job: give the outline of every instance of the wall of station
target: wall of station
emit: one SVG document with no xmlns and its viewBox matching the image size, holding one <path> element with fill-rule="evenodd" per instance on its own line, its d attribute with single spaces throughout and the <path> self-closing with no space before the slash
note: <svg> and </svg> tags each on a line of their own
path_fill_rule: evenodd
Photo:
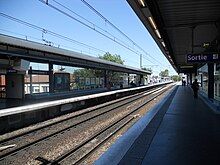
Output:
<svg viewBox="0 0 220 165">
<path fill-rule="evenodd" d="M 201 89 L 204 93 L 208 94 L 208 85 L 209 81 L 208 74 L 208 65 L 206 64 L 198 70 L 198 73 L 197 78 L 201 85 Z M 214 99 L 220 101 L 220 65 L 219 63 L 215 63 L 214 66 Z"/>
<path fill-rule="evenodd" d="M 100 70 L 90 69 L 75 67 L 57 65 L 53 65 L 54 69 L 53 68 L 54 83 L 53 81 L 54 88 L 54 92 L 61 92 L 79 90 L 85 90 L 101 88 L 105 88 L 104 76 L 104 70 Z M 25 79 L 25 94 L 31 94 L 49 92 L 49 81 L 48 68 L 47 68 L 41 64 L 37 63 L 31 63 L 32 70 L 33 70 L 31 75 L 30 72 L 26 72 Z M 121 83 L 124 87 L 128 87 L 128 78 L 127 74 L 118 72 L 114 72 L 108 71 L 107 76 L 108 80 L 107 84 L 108 82 L 112 88 L 120 88 Z M 39 72 L 39 74 L 33 74 L 37 72 Z"/>
<path fill-rule="evenodd" d="M 7 74 L 6 77 L 6 94 L 7 98 L 14 99 L 22 99 L 24 96 L 24 75 L 22 74 Z"/>
</svg>

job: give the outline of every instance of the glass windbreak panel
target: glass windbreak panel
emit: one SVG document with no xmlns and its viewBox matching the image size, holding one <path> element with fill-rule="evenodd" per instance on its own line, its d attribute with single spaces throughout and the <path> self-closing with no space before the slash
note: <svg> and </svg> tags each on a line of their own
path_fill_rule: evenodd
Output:
<svg viewBox="0 0 220 165">
<path fill-rule="evenodd" d="M 201 88 L 207 95 L 208 93 L 208 68 L 207 64 L 205 65 L 199 69 L 199 71 L 202 75 L 202 78 L 201 82 L 202 88 Z"/>
<path fill-rule="evenodd" d="M 103 88 L 104 86 L 104 71 L 102 70 L 89 69 L 83 68 L 75 68 L 74 72 L 73 73 L 73 79 L 72 83 L 73 85 L 73 89 L 79 89 L 83 90 L 86 89 Z"/>
<path fill-rule="evenodd" d="M 134 86 L 138 85 L 139 80 L 138 79 L 138 75 L 134 74 L 130 74 L 129 77 L 129 84 L 130 86 Z"/>
<path fill-rule="evenodd" d="M 219 101 L 220 101 L 220 64 L 219 63 L 214 65 L 215 66 L 214 69 L 215 67 L 214 78 L 214 98 Z"/>
<path fill-rule="evenodd" d="M 56 92 L 69 91 L 70 89 L 70 74 L 65 72 L 55 72 L 54 75 L 54 91 Z"/>
<path fill-rule="evenodd" d="M 49 70 L 48 65 L 48 64 L 43 63 L 39 63 L 31 62 L 30 65 L 31 68 L 32 66 L 32 70 L 39 70 L 48 71 Z"/>
<path fill-rule="evenodd" d="M 75 69 L 75 67 L 59 65 L 53 65 L 54 77 L 54 88 L 55 92 L 59 92 L 66 91 L 70 90 L 75 89 L 75 85 L 74 82 L 75 82 L 75 78 L 73 74 L 73 73 Z"/>
<path fill-rule="evenodd" d="M 57 73 L 69 73 L 69 86 L 70 90 L 82 90 L 89 89 L 100 88 L 104 87 L 104 80 L 103 82 L 104 76 L 104 71 L 102 70 L 90 69 L 77 67 L 65 66 L 58 65 L 54 65 L 54 74 Z"/>
<path fill-rule="evenodd" d="M 26 74 L 24 79 L 25 83 L 24 91 L 25 89 L 25 94 L 31 94 L 40 93 L 49 92 L 49 76 L 47 75 L 35 75 L 33 74 L 31 78 L 29 74 Z"/>
<path fill-rule="evenodd" d="M 38 63 L 32 62 L 30 63 L 30 67 L 32 70 L 32 74 L 29 73 L 31 73 L 30 70 L 26 72 L 26 73 L 24 77 L 24 82 L 25 82 L 24 86 L 24 90 L 25 94 L 31 94 L 40 93 L 49 92 L 49 75 L 47 75 L 48 73 L 48 64 L 44 63 Z"/>
<path fill-rule="evenodd" d="M 128 87 L 128 75 L 124 73 L 120 72 L 110 72 L 109 79 L 109 81 L 112 85 L 112 87 L 119 88 Z"/>
</svg>

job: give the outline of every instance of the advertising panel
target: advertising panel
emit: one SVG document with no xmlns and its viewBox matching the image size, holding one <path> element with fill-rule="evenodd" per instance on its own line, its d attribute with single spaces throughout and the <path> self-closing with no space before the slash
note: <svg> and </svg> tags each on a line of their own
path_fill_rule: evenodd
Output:
<svg viewBox="0 0 220 165">
<path fill-rule="evenodd" d="M 91 78 L 91 85 L 95 85 L 96 83 L 95 78 Z"/>
<path fill-rule="evenodd" d="M 96 78 L 96 85 L 99 85 L 100 81 L 99 82 L 100 78 Z"/>
<path fill-rule="evenodd" d="M 88 86 L 92 83 L 90 83 L 90 78 L 86 78 L 86 84 L 84 84 Z"/>
<path fill-rule="evenodd" d="M 54 90 L 57 91 L 69 91 L 70 89 L 70 74 L 68 73 L 54 73 Z"/>
</svg>

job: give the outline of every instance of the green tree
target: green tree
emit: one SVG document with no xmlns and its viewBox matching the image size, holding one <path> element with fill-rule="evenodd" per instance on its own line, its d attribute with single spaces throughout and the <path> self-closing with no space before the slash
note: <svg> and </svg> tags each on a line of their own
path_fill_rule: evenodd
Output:
<svg viewBox="0 0 220 165">
<path fill-rule="evenodd" d="M 74 75 L 77 77 L 103 77 L 104 75 L 103 70 L 99 70 L 83 68 L 84 69 L 80 69 L 74 70 Z M 103 55 L 104 56 L 99 56 L 100 59 L 104 59 L 105 60 L 110 61 L 121 64 L 122 64 L 123 66 L 124 62 L 121 58 L 120 55 L 112 55 L 108 52 Z M 120 78 L 121 73 L 110 71 L 109 70 L 108 75 L 110 79 L 110 81 L 113 81 L 113 78 L 116 82 L 119 76 Z"/>
<path fill-rule="evenodd" d="M 100 59 L 102 59 L 113 62 L 120 64 L 124 65 L 122 64 L 124 64 L 124 60 L 121 59 L 120 55 L 114 54 L 116 55 L 113 55 L 108 52 L 106 53 L 102 56 L 99 56 Z"/>
<path fill-rule="evenodd" d="M 99 56 L 100 59 L 102 59 L 113 62 L 124 65 L 124 60 L 122 60 L 120 55 L 114 54 L 116 55 L 113 55 L 108 52 L 106 53 L 102 56 Z M 113 71 L 108 71 L 107 75 L 108 77 L 108 81 L 114 84 L 116 84 L 120 83 L 121 78 L 123 75 L 123 73 L 121 73 Z"/>
<path fill-rule="evenodd" d="M 160 72 L 159 75 L 162 77 L 168 77 L 169 75 L 169 71 L 170 70 L 166 69 L 165 70 Z"/>
<path fill-rule="evenodd" d="M 144 67 L 140 69 L 147 71 L 148 71 L 152 73 L 152 69 L 150 68 L 146 68 Z"/>
<path fill-rule="evenodd" d="M 103 77 L 104 73 L 103 70 L 99 70 L 91 69 L 84 68 L 82 69 L 78 69 L 74 70 L 74 74 L 73 72 L 74 76 L 75 82 L 72 83 L 72 87 L 77 87 L 79 88 L 85 85 L 84 83 L 80 83 L 79 78 L 81 77 L 88 78 Z"/>
<path fill-rule="evenodd" d="M 99 71 L 93 69 L 89 69 L 83 68 L 85 69 L 80 69 L 74 70 L 74 75 L 78 77 L 93 77 L 97 74 L 95 73 Z"/>
<path fill-rule="evenodd" d="M 170 77 L 172 78 L 171 79 L 176 82 L 181 80 L 181 77 L 178 75 L 174 75 Z"/>
</svg>

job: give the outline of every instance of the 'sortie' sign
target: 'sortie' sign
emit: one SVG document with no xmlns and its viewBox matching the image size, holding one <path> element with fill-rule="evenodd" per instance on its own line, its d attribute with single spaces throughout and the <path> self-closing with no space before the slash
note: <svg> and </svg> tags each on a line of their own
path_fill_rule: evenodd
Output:
<svg viewBox="0 0 220 165">
<path fill-rule="evenodd" d="M 197 63 L 212 62 L 219 62 L 220 60 L 219 54 L 215 53 L 217 54 L 187 54 L 187 63 Z"/>
</svg>

